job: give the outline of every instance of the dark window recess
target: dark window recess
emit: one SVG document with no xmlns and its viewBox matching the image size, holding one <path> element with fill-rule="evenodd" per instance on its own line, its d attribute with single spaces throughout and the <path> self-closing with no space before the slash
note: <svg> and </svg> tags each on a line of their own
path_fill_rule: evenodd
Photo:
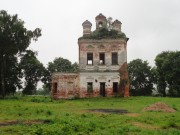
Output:
<svg viewBox="0 0 180 135">
<path fill-rule="evenodd" d="M 117 53 L 112 53 L 112 65 L 117 65 L 118 63 L 118 57 Z"/>
<path fill-rule="evenodd" d="M 87 65 L 93 65 L 93 53 L 87 53 Z"/>
<path fill-rule="evenodd" d="M 54 93 L 57 93 L 57 83 L 54 83 Z"/>
<path fill-rule="evenodd" d="M 101 53 L 99 54 L 100 60 L 99 61 L 100 65 L 104 65 L 105 63 L 105 53 Z"/>
<path fill-rule="evenodd" d="M 118 82 L 113 82 L 113 92 L 116 93 L 118 92 Z"/>
<path fill-rule="evenodd" d="M 93 91 L 93 83 L 92 82 L 88 82 L 87 85 L 87 91 L 88 93 L 92 93 Z"/>
</svg>

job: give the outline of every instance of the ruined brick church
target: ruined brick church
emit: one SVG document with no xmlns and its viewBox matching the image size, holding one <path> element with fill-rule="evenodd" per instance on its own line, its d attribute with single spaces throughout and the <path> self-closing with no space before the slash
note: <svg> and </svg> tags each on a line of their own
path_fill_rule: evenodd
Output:
<svg viewBox="0 0 180 135">
<path fill-rule="evenodd" d="M 83 28 L 83 36 L 78 39 L 79 55 L 79 73 L 66 73 L 58 72 L 52 74 L 52 97 L 55 99 L 61 99 L 59 98 L 69 99 L 78 97 L 78 98 L 106 96 L 106 97 L 115 96 L 125 96 L 125 97 L 129 96 L 129 85 L 127 67 L 127 43 L 128 39 L 125 35 L 121 30 L 121 22 L 117 20 L 111 23 L 111 27 L 108 27 L 108 20 L 103 14 L 99 14 L 99 15 L 95 17 L 96 27 L 95 31 L 91 31 L 92 24 L 87 20 L 82 24 Z"/>
</svg>

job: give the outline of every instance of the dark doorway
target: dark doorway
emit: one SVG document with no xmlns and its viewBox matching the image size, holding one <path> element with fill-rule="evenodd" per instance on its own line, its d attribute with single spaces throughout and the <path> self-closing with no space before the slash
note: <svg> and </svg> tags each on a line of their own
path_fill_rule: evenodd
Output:
<svg viewBox="0 0 180 135">
<path fill-rule="evenodd" d="M 100 84 L 100 95 L 104 97 L 105 97 L 105 83 L 103 82 L 101 83 Z"/>
<path fill-rule="evenodd" d="M 113 93 L 117 93 L 118 91 L 118 82 L 113 82 Z"/>
<path fill-rule="evenodd" d="M 56 95 L 57 91 L 57 82 L 55 82 L 54 85 L 54 92 Z"/>
</svg>

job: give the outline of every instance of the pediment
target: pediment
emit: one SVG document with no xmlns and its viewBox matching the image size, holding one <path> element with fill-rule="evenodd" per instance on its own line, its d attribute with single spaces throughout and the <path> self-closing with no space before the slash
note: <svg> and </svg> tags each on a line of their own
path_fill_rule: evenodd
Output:
<svg viewBox="0 0 180 135">
<path fill-rule="evenodd" d="M 87 48 L 89 49 L 93 49 L 95 48 L 91 45 L 88 45 Z"/>
</svg>

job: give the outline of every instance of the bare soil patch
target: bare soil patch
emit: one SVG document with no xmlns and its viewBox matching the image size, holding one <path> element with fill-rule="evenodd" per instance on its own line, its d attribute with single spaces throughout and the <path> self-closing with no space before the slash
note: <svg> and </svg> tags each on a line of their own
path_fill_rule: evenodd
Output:
<svg viewBox="0 0 180 135">
<path fill-rule="evenodd" d="M 4 121 L 0 122 L 0 127 L 3 126 L 8 126 L 18 124 L 18 122 L 14 120 L 10 121 Z"/>
<path fill-rule="evenodd" d="M 151 105 L 143 109 L 143 111 L 158 111 L 172 113 L 177 111 L 175 110 L 164 103 L 160 102 L 157 102 L 157 103 Z"/>
<path fill-rule="evenodd" d="M 29 125 L 38 124 L 48 124 L 49 122 L 50 121 L 42 120 L 26 120 L 28 121 L 24 121 L 23 124 Z"/>
<path fill-rule="evenodd" d="M 88 111 L 96 112 L 107 113 L 111 113 L 124 114 L 128 113 L 128 111 L 127 110 L 119 109 L 91 109 Z"/>
<path fill-rule="evenodd" d="M 149 129 L 153 130 L 160 129 L 160 127 L 151 125 L 138 122 L 132 122 L 133 125 L 141 128 Z"/>
<path fill-rule="evenodd" d="M 13 120 L 9 120 L 7 121 L 0 121 L 0 127 L 3 126 L 8 126 L 20 124 L 28 125 L 39 124 L 46 124 L 50 122 L 43 120 L 31 120 L 23 121 Z"/>
<path fill-rule="evenodd" d="M 136 113 L 128 113 L 125 115 L 132 117 L 137 117 L 141 115 L 137 113 Z"/>
</svg>

